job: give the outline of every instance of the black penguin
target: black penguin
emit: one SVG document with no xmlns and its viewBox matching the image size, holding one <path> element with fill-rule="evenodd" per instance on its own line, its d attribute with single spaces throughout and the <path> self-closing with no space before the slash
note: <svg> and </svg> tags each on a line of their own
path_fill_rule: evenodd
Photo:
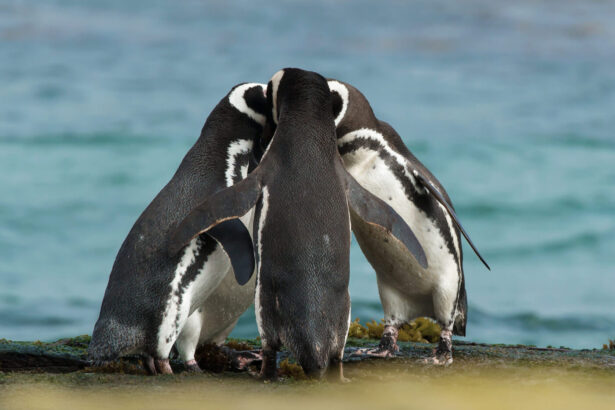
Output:
<svg viewBox="0 0 615 410">
<path fill-rule="evenodd" d="M 139 217 L 121 247 L 114 263 L 88 352 L 90 359 L 95 362 L 104 362 L 125 354 L 143 354 L 146 358 L 146 367 L 152 373 L 172 373 L 168 360 L 169 352 L 175 343 L 181 357 L 190 370 L 199 370 L 194 358 L 194 351 L 200 342 L 224 340 L 239 317 L 253 302 L 254 279 L 249 281 L 254 269 L 254 257 L 250 234 L 252 213 L 248 213 L 242 220 L 230 221 L 205 234 L 195 238 L 176 255 L 170 258 L 167 251 L 169 232 L 205 197 L 242 180 L 255 165 L 252 148 L 262 132 L 266 108 L 265 85 L 250 83 L 236 86 L 221 100 L 208 117 L 197 141 L 187 154 L 173 177 Z M 207 301 L 213 293 L 216 297 L 215 307 Z M 224 279 L 233 272 L 237 278 Z M 242 288 L 238 282 L 247 284 Z"/>
<path fill-rule="evenodd" d="M 257 282 L 255 300 L 256 317 L 263 348 L 262 377 L 276 378 L 276 352 L 284 345 L 289 349 L 308 375 L 321 377 L 330 363 L 337 363 L 342 378 L 341 364 L 350 318 L 350 300 L 348 290 L 350 234 L 350 214 L 384 234 L 392 233 L 392 239 L 411 250 L 421 264 L 425 265 L 425 256 L 412 232 L 392 208 L 360 187 L 344 169 L 337 148 L 331 96 L 325 79 L 316 73 L 291 68 L 278 71 L 268 84 L 267 96 L 272 108 L 269 118 L 275 131 L 258 167 L 243 181 L 210 197 L 181 223 L 171 240 L 170 253 L 174 254 L 199 233 L 207 231 L 220 222 L 241 216 L 256 205 L 254 220 L 254 240 L 257 256 Z"/>
<path fill-rule="evenodd" d="M 347 171 L 366 189 L 384 201 L 399 213 L 415 233 L 427 256 L 428 267 L 421 267 L 411 254 L 359 219 L 352 218 L 352 229 L 364 254 L 376 271 L 379 292 L 385 315 L 385 330 L 378 348 L 367 352 L 370 356 L 391 357 L 398 349 L 396 342 L 399 327 L 415 318 L 423 316 L 434 318 L 441 327 L 441 338 L 432 358 L 426 361 L 437 364 L 452 364 L 452 333 L 465 336 L 467 317 L 467 300 L 464 280 L 462 247 L 460 241 L 460 230 L 482 261 L 484 261 L 459 223 L 451 201 L 442 185 L 407 148 L 398 134 L 390 125 L 376 118 L 366 98 L 355 88 L 348 84 L 330 79 L 328 84 L 333 96 L 338 147 Z"/>
</svg>

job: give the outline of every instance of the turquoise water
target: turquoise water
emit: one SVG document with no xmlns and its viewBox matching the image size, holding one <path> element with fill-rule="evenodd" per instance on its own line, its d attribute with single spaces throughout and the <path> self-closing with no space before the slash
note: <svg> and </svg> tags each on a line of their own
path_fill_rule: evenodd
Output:
<svg viewBox="0 0 615 410">
<path fill-rule="evenodd" d="M 465 245 L 465 268 L 470 309 L 467 340 L 597 348 L 615 335 L 615 24 L 614 2 L 532 1 L 502 2 L 484 1 L 366 2 L 244 2 L 59 1 L 0 3 L 0 338 L 44 340 L 91 332 L 115 255 L 133 222 L 170 177 L 196 138 L 208 113 L 233 84 L 244 81 L 266 82 L 279 67 L 298 66 L 352 83 L 365 93 L 380 118 L 393 124 L 410 148 L 448 188 L 462 222 L 493 269 L 489 273 Z M 382 315 L 373 271 L 353 242 L 351 286 L 354 318 L 379 319 Z M 257 335 L 252 312 L 246 313 L 233 334 L 239 336 Z"/>
</svg>

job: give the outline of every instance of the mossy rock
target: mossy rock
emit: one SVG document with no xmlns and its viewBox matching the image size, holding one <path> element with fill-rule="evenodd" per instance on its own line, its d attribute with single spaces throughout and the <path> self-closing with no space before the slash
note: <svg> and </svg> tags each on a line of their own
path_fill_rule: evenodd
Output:
<svg viewBox="0 0 615 410">
<path fill-rule="evenodd" d="M 402 326 L 399 330 L 398 341 L 403 342 L 435 343 L 439 341 L 441 329 L 439 325 L 431 319 L 422 317 Z M 358 318 L 350 324 L 348 337 L 360 339 L 369 339 L 380 340 L 384 331 L 385 324 L 383 319 L 379 322 L 373 321 L 367 322 L 364 327 Z"/>
</svg>

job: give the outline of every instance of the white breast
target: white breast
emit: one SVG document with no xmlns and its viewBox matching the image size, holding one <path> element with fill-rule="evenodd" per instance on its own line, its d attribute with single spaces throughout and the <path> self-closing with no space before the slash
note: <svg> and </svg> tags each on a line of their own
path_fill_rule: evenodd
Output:
<svg viewBox="0 0 615 410">
<path fill-rule="evenodd" d="M 358 221 L 354 221 L 353 230 L 359 241 L 371 248 L 364 252 L 376 270 L 379 281 L 391 282 L 390 285 L 409 295 L 430 295 L 434 287 L 448 281 L 456 287 L 459 277 L 456 255 L 451 254 L 443 236 L 433 219 L 409 200 L 400 181 L 376 151 L 363 147 L 344 155 L 343 159 L 347 170 L 363 187 L 387 203 L 399 214 L 415 233 L 427 256 L 428 268 L 424 269 L 419 265 L 409 251 L 403 247 L 396 248 L 395 241 L 384 242 L 384 238 L 379 238 L 367 227 L 357 227 Z M 338 141 L 340 145 L 359 137 L 374 136 L 384 149 L 388 149 L 392 158 L 406 166 L 405 158 L 388 147 L 383 137 L 375 131 L 363 129 L 346 135 Z M 402 176 L 414 184 L 414 179 L 409 171 Z M 448 217 L 449 227 L 452 231 L 454 240 L 457 240 L 452 222 Z"/>
</svg>

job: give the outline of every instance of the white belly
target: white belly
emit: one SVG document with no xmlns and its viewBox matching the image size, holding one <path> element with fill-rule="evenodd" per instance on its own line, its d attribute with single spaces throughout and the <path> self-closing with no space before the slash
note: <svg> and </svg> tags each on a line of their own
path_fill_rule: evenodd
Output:
<svg viewBox="0 0 615 410">
<path fill-rule="evenodd" d="M 432 297 L 436 289 L 455 298 L 458 290 L 459 274 L 455 255 L 451 254 L 443 236 L 434 221 L 408 199 L 398 178 L 376 152 L 363 147 L 353 152 L 344 155 L 343 159 L 347 170 L 362 186 L 391 206 L 404 220 L 413 231 L 424 250 L 428 261 L 428 269 L 422 268 L 411 254 L 400 242 L 392 240 L 356 218 L 352 219 L 353 231 L 366 257 L 376 271 L 381 299 L 387 315 L 403 316 L 424 315 L 433 316 L 433 302 Z"/>
</svg>

